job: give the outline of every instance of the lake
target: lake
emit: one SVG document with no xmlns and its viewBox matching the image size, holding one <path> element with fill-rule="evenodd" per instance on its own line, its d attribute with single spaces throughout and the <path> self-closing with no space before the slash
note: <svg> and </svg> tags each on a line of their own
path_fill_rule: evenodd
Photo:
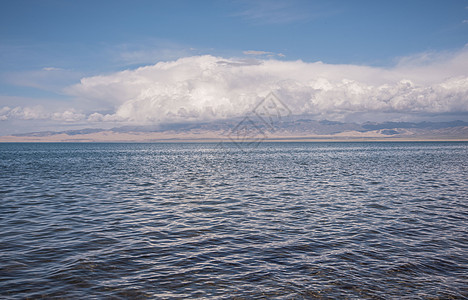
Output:
<svg viewBox="0 0 468 300">
<path fill-rule="evenodd" d="M 459 299 L 468 297 L 468 142 L 403 142 L 339 143 L 322 143 L 199 144 L 191 143 L 128 144 L 110 143 L 0 143 L 0 296 L 5 299 L 44 298 L 81 298 L 162 299 L 174 298 L 239 299 L 369 298 L 376 299 L 426 298 Z"/>
</svg>

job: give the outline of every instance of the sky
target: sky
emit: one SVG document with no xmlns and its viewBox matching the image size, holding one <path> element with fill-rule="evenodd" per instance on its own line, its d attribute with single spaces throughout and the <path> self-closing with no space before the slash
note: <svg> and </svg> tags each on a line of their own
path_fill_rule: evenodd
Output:
<svg viewBox="0 0 468 300">
<path fill-rule="evenodd" d="M 327 0 L 257 1 L 227 0 L 209 1 L 132 1 L 10 0 L 2 0 L 0 4 L 0 134 L 84 128 L 108 128 L 134 124 L 155 124 L 181 122 L 202 122 L 246 115 L 270 92 L 274 92 L 294 114 L 307 115 L 312 118 L 351 122 L 382 121 L 427 121 L 468 120 L 468 0 L 345 1 Z"/>
</svg>

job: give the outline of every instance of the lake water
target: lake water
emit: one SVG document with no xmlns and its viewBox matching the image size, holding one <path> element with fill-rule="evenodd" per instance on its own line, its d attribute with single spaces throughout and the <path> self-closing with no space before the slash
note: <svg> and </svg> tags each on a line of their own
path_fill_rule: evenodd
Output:
<svg viewBox="0 0 468 300">
<path fill-rule="evenodd" d="M 455 299 L 468 297 L 468 143 L 458 142 L 377 143 L 264 143 L 256 145 L 218 144 L 0 144 L 0 298 L 5 299 L 42 298 L 103 299 L 179 298 L 268 299 L 352 298 L 395 299 L 407 298 Z"/>
</svg>

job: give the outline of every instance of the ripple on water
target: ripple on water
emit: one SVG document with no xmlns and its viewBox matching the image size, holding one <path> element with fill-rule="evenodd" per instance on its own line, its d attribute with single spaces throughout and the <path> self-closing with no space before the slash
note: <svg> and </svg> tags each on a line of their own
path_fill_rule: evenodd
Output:
<svg viewBox="0 0 468 300">
<path fill-rule="evenodd" d="M 468 192 L 468 143 L 267 143 L 244 151 L 228 143 L 221 148 L 213 144 L 0 144 L 0 254 L 0 295 L 5 298 L 135 298 L 333 298 L 468 298 L 468 237 L 466 230 L 468 215 L 466 199 Z"/>
</svg>

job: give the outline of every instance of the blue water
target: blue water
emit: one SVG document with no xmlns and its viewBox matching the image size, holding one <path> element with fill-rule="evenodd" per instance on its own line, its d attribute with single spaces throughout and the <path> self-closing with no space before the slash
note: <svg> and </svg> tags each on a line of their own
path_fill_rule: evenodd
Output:
<svg viewBox="0 0 468 300">
<path fill-rule="evenodd" d="M 0 299 L 42 298 L 93 299 L 189 298 L 258 299 L 362 298 L 383 299 L 459 299 L 468 297 L 468 143 L 263 143 L 259 145 L 213 144 L 0 144 Z"/>
</svg>

